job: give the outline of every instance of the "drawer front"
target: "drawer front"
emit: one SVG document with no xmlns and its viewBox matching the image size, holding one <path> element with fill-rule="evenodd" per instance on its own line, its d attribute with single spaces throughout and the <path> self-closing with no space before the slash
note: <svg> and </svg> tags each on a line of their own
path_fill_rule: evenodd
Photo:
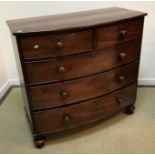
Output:
<svg viewBox="0 0 155 155">
<path fill-rule="evenodd" d="M 60 131 L 62 130 L 74 128 L 94 121 L 99 119 L 104 118 L 131 104 L 135 101 L 136 97 L 137 84 L 132 84 L 132 85 L 108 95 L 84 102 L 83 102 L 65 107 L 55 108 L 57 109 L 48 110 L 40 112 L 35 112 L 33 113 L 35 125 L 36 132 L 38 133 L 42 133 Z"/>
<path fill-rule="evenodd" d="M 31 63 L 26 63 L 25 65 L 27 80 L 26 78 L 26 83 L 29 84 L 39 83 L 43 82 L 54 81 L 59 81 L 77 78 L 78 77 L 89 75 L 95 73 L 101 72 L 130 62 L 135 60 L 139 58 L 140 49 L 141 45 L 141 40 L 135 40 L 137 41 L 132 41 L 128 43 L 114 47 L 111 47 L 94 52 L 82 55 L 73 56 L 61 58 L 53 60 L 43 61 Z"/>
<path fill-rule="evenodd" d="M 106 26 L 102 28 L 97 29 L 96 32 L 96 48 L 101 48 L 114 45 L 117 44 L 131 40 L 142 36 L 143 24 L 143 18 L 139 19 L 138 19 L 128 22 L 124 22 L 120 24 L 115 24 L 110 26 Z"/>
<path fill-rule="evenodd" d="M 110 92 L 120 88 L 129 84 L 137 80 L 138 68 L 138 62 L 131 64 L 108 72 L 102 73 L 84 78 L 79 79 L 66 82 L 62 83 L 48 85 L 31 87 L 28 88 L 31 101 L 31 105 L 33 110 L 37 110 L 42 109 L 55 107 L 73 103 L 81 101 L 102 95 Z"/>
<path fill-rule="evenodd" d="M 60 56 L 77 53 L 90 50 L 92 49 L 92 31 L 85 31 L 83 32 L 70 33 L 66 34 L 54 35 L 38 36 L 26 37 L 21 38 L 21 42 L 23 53 L 24 60 L 25 59 L 29 59 L 44 58 L 51 57 Z"/>
</svg>

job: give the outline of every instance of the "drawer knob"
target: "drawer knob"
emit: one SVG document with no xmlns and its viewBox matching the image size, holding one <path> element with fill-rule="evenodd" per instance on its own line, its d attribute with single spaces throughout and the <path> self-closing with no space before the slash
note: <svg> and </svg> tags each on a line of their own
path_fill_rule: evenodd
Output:
<svg viewBox="0 0 155 155">
<path fill-rule="evenodd" d="M 65 99 L 66 98 L 69 96 L 68 92 L 64 90 L 62 92 L 61 90 L 60 96 L 61 94 L 61 98 Z"/>
<path fill-rule="evenodd" d="M 121 30 L 120 33 L 120 37 L 123 38 L 126 36 L 127 32 L 126 30 Z"/>
<path fill-rule="evenodd" d="M 59 49 L 61 49 L 63 47 L 63 43 L 59 41 L 56 43 L 56 47 Z"/>
<path fill-rule="evenodd" d="M 125 80 L 125 76 L 121 75 L 120 77 L 119 75 L 119 82 L 123 82 Z"/>
<path fill-rule="evenodd" d="M 117 103 L 120 104 L 123 102 L 123 99 L 119 97 L 117 98 L 116 99 Z"/>
<path fill-rule="evenodd" d="M 39 45 L 34 45 L 34 47 L 32 48 L 36 49 L 34 50 L 39 49 Z"/>
<path fill-rule="evenodd" d="M 120 58 L 123 59 L 127 56 L 126 55 L 125 53 L 120 53 Z"/>
<path fill-rule="evenodd" d="M 62 66 L 61 65 L 58 69 L 58 72 L 62 74 L 64 74 L 66 72 L 66 68 Z"/>
<path fill-rule="evenodd" d="M 63 120 L 65 123 L 68 123 L 71 119 L 69 115 L 64 115 Z"/>
</svg>

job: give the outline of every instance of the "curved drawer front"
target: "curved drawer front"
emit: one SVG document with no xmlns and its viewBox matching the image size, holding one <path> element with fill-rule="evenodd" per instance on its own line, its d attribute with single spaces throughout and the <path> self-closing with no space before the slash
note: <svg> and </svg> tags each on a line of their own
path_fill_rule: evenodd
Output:
<svg viewBox="0 0 155 155">
<path fill-rule="evenodd" d="M 81 125 L 83 125 L 108 116 L 131 104 L 135 101 L 136 95 L 136 84 L 132 84 L 132 85 L 108 95 L 84 102 L 82 102 L 78 104 L 74 104 L 66 107 L 62 107 L 50 110 L 42 111 L 44 112 L 35 112 L 33 113 L 35 124 L 35 128 L 37 133 L 39 133 L 54 132 L 63 130 L 77 127 Z"/>
<path fill-rule="evenodd" d="M 96 73 L 104 71 L 130 62 L 135 60 L 139 58 L 141 40 L 135 40 L 137 41 L 132 41 L 128 43 L 114 47 L 112 47 L 100 50 L 94 53 L 94 52 L 83 55 L 80 55 L 61 58 L 53 60 L 44 61 L 31 63 L 26 63 L 25 65 L 27 78 L 25 83 L 30 84 L 43 82 L 54 81 L 59 81 L 71 79 Z"/>
<path fill-rule="evenodd" d="M 127 85 L 137 80 L 138 68 L 138 62 L 137 62 L 119 68 L 108 72 L 102 73 L 84 78 L 83 78 L 62 83 L 47 85 L 34 87 L 30 87 L 28 88 L 29 92 L 29 97 L 30 95 L 32 109 L 35 110 L 54 107 L 64 105 L 81 101 L 95 97 L 105 94 L 120 88 L 123 86 Z"/>
<path fill-rule="evenodd" d="M 101 48 L 113 45 L 124 42 L 137 38 L 142 36 L 143 24 L 143 18 L 142 18 L 127 22 L 123 22 L 119 24 L 116 24 L 97 29 L 96 32 L 96 48 Z"/>
<path fill-rule="evenodd" d="M 92 39 L 93 37 L 91 29 L 90 31 L 77 32 L 73 33 L 63 34 L 57 35 L 45 35 L 29 37 L 22 37 L 21 40 L 21 44 L 23 52 L 23 55 L 24 59 L 29 59 L 42 58 L 51 57 L 60 56 L 77 53 L 90 50 L 92 49 Z"/>
</svg>

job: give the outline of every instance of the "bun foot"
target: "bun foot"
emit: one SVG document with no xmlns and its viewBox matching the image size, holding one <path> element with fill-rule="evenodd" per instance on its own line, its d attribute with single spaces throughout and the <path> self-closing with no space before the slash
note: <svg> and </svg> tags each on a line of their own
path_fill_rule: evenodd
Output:
<svg viewBox="0 0 155 155">
<path fill-rule="evenodd" d="M 125 114 L 132 115 L 134 113 L 135 107 L 136 106 L 133 105 L 126 107 L 125 112 Z"/>
<path fill-rule="evenodd" d="M 34 143 L 37 149 L 38 148 L 42 148 L 45 144 L 45 137 L 43 137 L 35 136 L 34 139 Z"/>
</svg>

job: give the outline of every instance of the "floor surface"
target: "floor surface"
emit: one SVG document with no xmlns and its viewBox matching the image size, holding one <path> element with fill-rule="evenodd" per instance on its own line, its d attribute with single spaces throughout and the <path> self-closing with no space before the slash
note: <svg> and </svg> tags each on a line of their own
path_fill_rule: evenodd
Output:
<svg viewBox="0 0 155 155">
<path fill-rule="evenodd" d="M 46 143 L 45 147 L 41 149 L 36 149 L 33 144 L 31 132 L 25 115 L 22 97 L 20 88 L 14 88 L 9 94 L 0 107 L 0 153 L 155 153 L 155 88 L 138 88 L 138 94 L 135 113 L 134 115 L 127 115 L 120 113 L 114 117 L 96 124 L 87 128 L 79 129 L 70 133 L 63 134 L 49 138 Z"/>
</svg>

